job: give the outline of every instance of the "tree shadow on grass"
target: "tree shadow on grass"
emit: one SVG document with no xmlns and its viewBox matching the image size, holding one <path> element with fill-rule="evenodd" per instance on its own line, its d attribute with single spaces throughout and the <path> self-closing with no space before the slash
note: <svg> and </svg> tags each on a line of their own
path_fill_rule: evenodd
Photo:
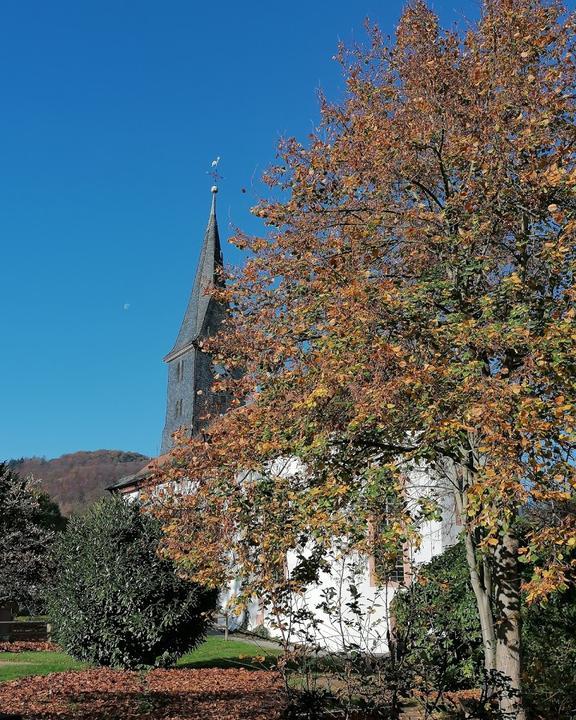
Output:
<svg viewBox="0 0 576 720">
<path fill-rule="evenodd" d="M 197 660 L 177 664 L 177 669 L 242 669 L 254 671 L 274 669 L 277 666 L 278 656 L 274 655 L 268 655 L 264 656 L 258 655 L 257 658 L 252 656 L 223 658 L 216 658 L 208 660 Z"/>
</svg>

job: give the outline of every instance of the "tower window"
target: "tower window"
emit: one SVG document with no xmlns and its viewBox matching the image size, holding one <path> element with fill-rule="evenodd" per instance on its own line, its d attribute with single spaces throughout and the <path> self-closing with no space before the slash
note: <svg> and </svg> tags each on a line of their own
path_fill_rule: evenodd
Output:
<svg viewBox="0 0 576 720">
<path fill-rule="evenodd" d="M 183 380 L 183 360 L 179 360 L 176 366 L 176 380 L 179 382 Z"/>
<path fill-rule="evenodd" d="M 175 408 L 175 417 L 178 418 L 182 416 L 182 399 L 180 399 L 176 401 Z"/>
</svg>

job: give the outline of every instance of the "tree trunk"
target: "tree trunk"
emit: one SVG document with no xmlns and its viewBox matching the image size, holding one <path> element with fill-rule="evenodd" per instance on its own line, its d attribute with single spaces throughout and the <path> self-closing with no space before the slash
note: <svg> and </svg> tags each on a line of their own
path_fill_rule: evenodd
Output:
<svg viewBox="0 0 576 720">
<path fill-rule="evenodd" d="M 470 580 L 475 597 L 480 621 L 484 653 L 484 666 L 487 672 L 493 671 L 496 666 L 496 640 L 493 616 L 492 599 L 492 586 L 490 569 L 485 561 L 480 566 L 476 550 L 474 531 L 465 526 L 464 537 L 467 563 L 470 575 Z M 471 481 L 469 469 L 457 465 L 450 461 L 446 461 L 443 466 L 443 470 L 448 476 L 452 475 L 452 487 L 456 508 L 461 519 L 466 519 L 467 503 L 467 488 Z"/>
<path fill-rule="evenodd" d="M 465 536 L 465 541 L 466 555 L 470 576 L 471 583 L 476 600 L 480 621 L 484 653 L 484 667 L 488 673 L 496 668 L 496 640 L 490 596 L 479 570 L 475 549 L 474 542 L 470 532 L 466 531 Z M 487 572 L 485 568 L 482 576 Z"/>
<path fill-rule="evenodd" d="M 522 705 L 521 684 L 521 654 L 520 577 L 518 565 L 518 541 L 513 532 L 509 531 L 503 534 L 501 543 L 495 550 L 496 610 L 496 669 L 502 679 L 504 686 L 501 693 L 500 705 L 504 718 L 512 720 L 525 720 L 525 713 Z"/>
<path fill-rule="evenodd" d="M 518 563 L 518 540 L 511 530 L 504 532 L 492 555 L 479 558 L 474 530 L 466 525 L 466 516 L 468 500 L 467 491 L 472 484 L 475 464 L 475 443 L 473 438 L 469 438 L 470 462 L 460 465 L 451 460 L 445 460 L 442 465 L 442 471 L 450 480 L 457 510 L 464 523 L 464 538 L 467 562 L 480 620 L 484 654 L 484 665 L 489 677 L 495 671 L 505 686 L 500 693 L 499 678 L 495 678 L 494 686 L 488 690 L 501 696 L 500 705 L 504 720 L 525 720 L 525 713 L 522 705 L 521 686 L 521 666 L 520 577 Z"/>
</svg>

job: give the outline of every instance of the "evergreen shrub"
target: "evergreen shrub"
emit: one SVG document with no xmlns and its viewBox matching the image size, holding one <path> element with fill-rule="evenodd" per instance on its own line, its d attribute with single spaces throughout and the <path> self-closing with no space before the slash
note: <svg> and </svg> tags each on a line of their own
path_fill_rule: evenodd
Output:
<svg viewBox="0 0 576 720">
<path fill-rule="evenodd" d="M 56 573 L 49 599 L 49 606 L 57 641 L 74 658 L 98 665 L 130 669 L 171 666 L 182 654 L 196 647 L 204 637 L 216 602 L 216 593 L 179 578 L 171 561 L 162 558 L 157 554 L 162 533 L 159 521 L 143 512 L 140 504 L 113 497 L 96 502 L 83 516 L 73 517 L 55 547 Z"/>
</svg>

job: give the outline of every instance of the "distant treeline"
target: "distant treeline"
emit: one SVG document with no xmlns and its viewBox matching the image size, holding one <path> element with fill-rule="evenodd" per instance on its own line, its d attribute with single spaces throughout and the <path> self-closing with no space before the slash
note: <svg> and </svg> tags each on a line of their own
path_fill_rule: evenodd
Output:
<svg viewBox="0 0 576 720">
<path fill-rule="evenodd" d="M 41 488 L 57 501 L 63 514 L 67 515 L 81 510 L 97 498 L 103 495 L 106 487 L 122 477 L 135 473 L 151 459 L 138 453 L 113 450 L 98 450 L 96 451 L 80 451 L 49 460 L 43 457 L 20 458 L 9 461 L 8 465 L 21 475 L 31 475 L 38 481 Z"/>
</svg>

